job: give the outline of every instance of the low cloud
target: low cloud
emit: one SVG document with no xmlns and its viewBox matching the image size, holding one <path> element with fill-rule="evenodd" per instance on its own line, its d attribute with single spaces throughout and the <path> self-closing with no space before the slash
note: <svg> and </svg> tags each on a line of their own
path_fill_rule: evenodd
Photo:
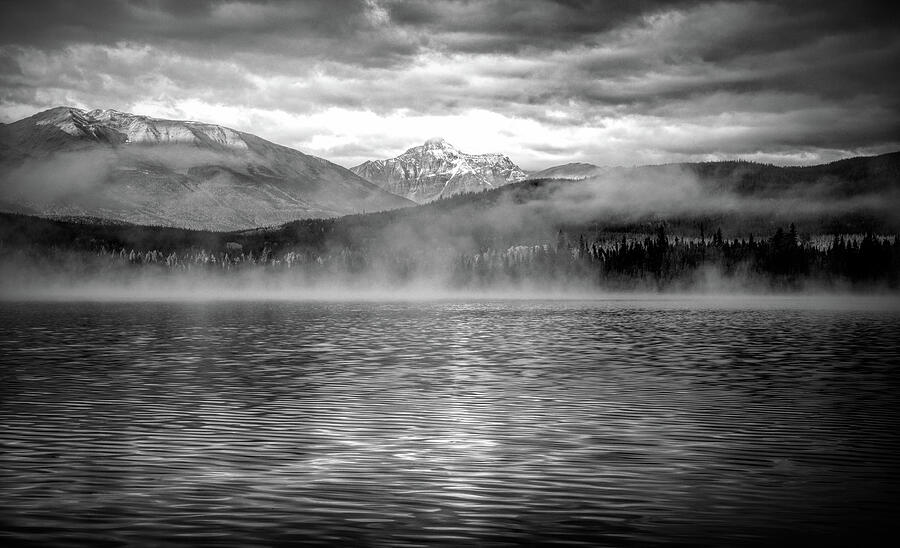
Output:
<svg viewBox="0 0 900 548">
<path fill-rule="evenodd" d="M 565 219 L 577 224 L 606 218 L 622 222 L 635 222 L 656 219 L 701 218 L 707 216 L 736 216 L 746 218 L 760 217 L 786 222 L 839 216 L 862 211 L 875 213 L 895 226 L 900 224 L 900 186 L 859 191 L 848 196 L 840 187 L 841 181 L 830 179 L 810 181 L 799 180 L 789 188 L 762 185 L 752 192 L 740 190 L 733 175 L 725 178 L 703 179 L 692 169 L 677 164 L 629 169 L 618 169 L 574 183 L 560 185 L 552 195 L 525 204 L 549 219 Z"/>
<path fill-rule="evenodd" d="M 140 170 L 147 164 L 180 173 L 197 166 L 212 165 L 239 168 L 252 159 L 249 155 L 216 153 L 185 145 L 155 146 L 142 147 L 137 145 L 123 149 L 99 148 L 69 152 L 59 152 L 46 156 L 26 159 L 13 167 L 0 172 L 0 201 L 17 204 L 36 205 L 46 208 L 56 204 L 73 204 L 89 211 L 104 207 L 112 194 L 106 186 L 115 182 L 114 190 L 122 190 L 123 174 L 131 170 Z"/>
<path fill-rule="evenodd" d="M 98 150 L 61 153 L 34 161 L 28 161 L 4 173 L 0 173 L 0 198 L 16 203 L 52 203 L 58 201 L 76 200 L 81 196 L 92 193 L 103 185 L 110 172 L 119 163 L 116 155 L 112 151 Z"/>
</svg>

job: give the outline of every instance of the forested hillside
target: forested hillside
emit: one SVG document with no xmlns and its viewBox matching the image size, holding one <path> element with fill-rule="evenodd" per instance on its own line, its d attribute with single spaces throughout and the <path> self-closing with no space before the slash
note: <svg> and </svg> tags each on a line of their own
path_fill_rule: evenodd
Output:
<svg viewBox="0 0 900 548">
<path fill-rule="evenodd" d="M 0 214 L 0 242 L 4 264 L 27 264 L 43 273 L 74 269 L 87 275 L 148 267 L 155 272 L 236 272 L 262 268 L 268 272 L 287 272 L 304 281 L 364 280 L 390 286 L 424 281 L 454 288 L 555 283 L 568 285 L 658 289 L 690 287 L 710 275 L 751 282 L 754 287 L 800 288 L 811 284 L 898 287 L 898 185 L 896 176 L 900 155 L 894 154 L 806 168 L 784 168 L 737 162 L 635 168 L 588 180 L 529 180 L 486 192 L 460 195 L 412 208 L 330 219 L 307 219 L 278 226 L 228 232 L 201 231 L 82 219 L 48 219 L 8 214 Z"/>
</svg>

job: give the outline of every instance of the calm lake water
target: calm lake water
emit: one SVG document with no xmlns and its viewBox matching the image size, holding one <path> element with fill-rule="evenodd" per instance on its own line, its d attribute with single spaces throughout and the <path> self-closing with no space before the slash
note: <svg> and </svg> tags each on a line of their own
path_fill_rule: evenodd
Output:
<svg viewBox="0 0 900 548">
<path fill-rule="evenodd" d="M 309 544 L 390 546 L 543 543 L 599 545 L 722 545 L 788 543 L 841 544 L 893 534 L 900 509 L 900 313 L 887 308 L 807 306 L 814 301 L 719 304 L 675 299 L 589 302 L 219 303 L 0 303 L 0 540 L 52 545 L 235 545 Z"/>
</svg>

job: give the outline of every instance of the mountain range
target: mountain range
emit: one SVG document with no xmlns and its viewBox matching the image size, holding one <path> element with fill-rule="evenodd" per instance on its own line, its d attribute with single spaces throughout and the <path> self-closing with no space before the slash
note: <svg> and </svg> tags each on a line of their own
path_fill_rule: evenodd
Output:
<svg viewBox="0 0 900 548">
<path fill-rule="evenodd" d="M 368 161 L 351 168 L 353 172 L 387 191 L 421 204 L 463 193 L 480 191 L 499 187 L 526 179 L 526 174 L 506 156 L 501 154 L 468 154 L 462 152 L 442 138 L 432 138 L 421 145 L 409 149 L 401 155 L 391 159 Z"/>
<path fill-rule="evenodd" d="M 900 227 L 900 152 L 870 157 L 857 157 L 817 166 L 783 167 L 743 162 L 720 162 L 615 168 L 603 176 L 579 180 L 552 178 L 522 181 L 481 193 L 460 195 L 428 204 L 391 211 L 331 219 L 307 219 L 259 229 L 214 232 L 155 226 L 145 227 L 107 223 L 68 222 L 0 212 L 0 256 L 4 249 L 28 248 L 35 244 L 49 248 L 95 250 L 99 248 L 189 253 L 198 248 L 226 252 L 228 242 L 237 242 L 258 256 L 267 249 L 276 253 L 309 253 L 312 257 L 333 252 L 342 257 L 368 249 L 374 258 L 407 258 L 414 254 L 435 252 L 446 257 L 492 249 L 505 250 L 544 244 L 558 245 L 562 231 L 575 244 L 582 237 L 618 246 L 623 237 L 640 240 L 664 227 L 669 236 L 696 240 L 704 235 L 709 240 L 718 228 L 729 238 L 766 238 L 794 223 L 804 237 L 829 236 L 809 242 L 815 245 L 828 244 L 838 234 L 859 242 L 864 234 L 896 235 Z M 691 188 L 683 186 L 686 179 L 700 191 L 679 201 L 674 197 Z"/>
<path fill-rule="evenodd" d="M 341 166 L 249 134 L 217 125 L 188 121 L 165 120 L 115 111 L 57 107 L 0 127 L 0 210 L 57 217 L 95 217 L 141 224 L 217 230 L 227 230 L 274 225 L 302 218 L 329 217 L 409 206 L 412 202 L 385 191 Z"/>
<path fill-rule="evenodd" d="M 483 204 L 505 197 L 520 206 L 497 209 L 482 221 L 507 225 L 514 232 L 535 224 L 536 214 L 559 222 L 687 218 L 701 216 L 754 217 L 765 223 L 791 219 L 821 226 L 894 228 L 900 225 L 900 153 L 849 159 L 819 166 L 783 167 L 736 161 L 630 167 L 600 167 L 590 164 L 565 164 L 527 175 L 503 154 L 464 154 L 443 139 L 432 139 L 392 159 L 366 162 L 351 170 L 249 134 L 213 124 L 152 118 L 109 110 L 82 110 L 60 106 L 10 124 L 0 124 L 0 211 L 57 218 L 72 218 L 221 231 L 277 226 L 292 221 L 395 209 L 482 190 L 504 191 L 460 197 Z"/>
</svg>

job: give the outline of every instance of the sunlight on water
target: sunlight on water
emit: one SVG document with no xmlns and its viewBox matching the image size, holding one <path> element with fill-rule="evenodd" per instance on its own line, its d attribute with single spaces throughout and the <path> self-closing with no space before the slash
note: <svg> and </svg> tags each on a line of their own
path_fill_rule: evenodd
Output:
<svg viewBox="0 0 900 548">
<path fill-rule="evenodd" d="M 0 316 L 2 451 L 0 455 L 0 503 L 7 539 L 53 544 L 172 543 L 247 546 L 289 542 L 394 546 L 432 544 L 580 543 L 585 545 L 722 544 L 806 541 L 839 543 L 891 527 L 900 490 L 895 464 L 900 444 L 899 312 L 850 306 L 828 307 L 709 305 L 666 299 L 653 301 L 308 303 L 6 303 Z"/>
</svg>

